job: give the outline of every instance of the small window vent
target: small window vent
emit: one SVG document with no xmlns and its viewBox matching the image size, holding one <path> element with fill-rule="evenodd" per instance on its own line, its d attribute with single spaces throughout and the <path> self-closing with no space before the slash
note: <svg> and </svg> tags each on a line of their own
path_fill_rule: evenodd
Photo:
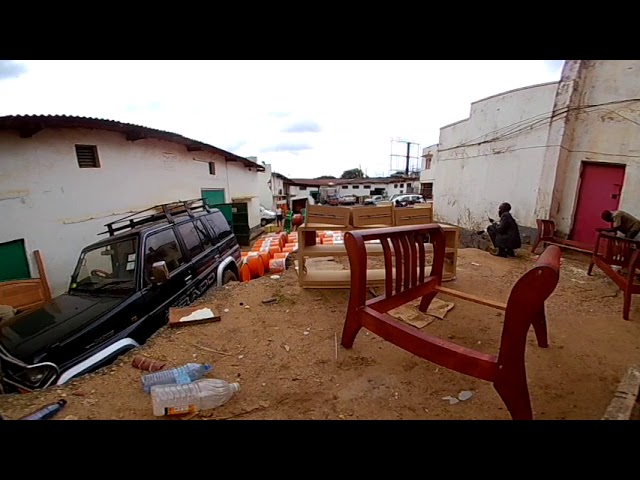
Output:
<svg viewBox="0 0 640 480">
<path fill-rule="evenodd" d="M 99 168 L 100 166 L 97 151 L 97 147 L 94 145 L 76 145 L 75 147 L 78 164 L 80 168 Z"/>
</svg>

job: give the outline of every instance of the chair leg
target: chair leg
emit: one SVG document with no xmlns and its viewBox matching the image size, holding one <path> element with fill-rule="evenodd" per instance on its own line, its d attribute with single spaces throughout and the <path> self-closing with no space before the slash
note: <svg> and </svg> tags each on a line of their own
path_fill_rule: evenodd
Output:
<svg viewBox="0 0 640 480">
<path fill-rule="evenodd" d="M 513 420 L 533 420 L 533 415 L 530 400 L 529 392 L 527 384 L 526 376 L 514 382 L 507 383 L 498 381 L 494 383 L 494 387 L 506 406 Z"/>
<path fill-rule="evenodd" d="M 540 243 L 539 237 L 541 237 L 538 234 L 538 239 L 533 246 L 531 250 L 531 253 L 534 254 L 537 248 Z"/>
<path fill-rule="evenodd" d="M 624 298 L 623 315 L 623 319 L 628 321 L 630 316 L 631 298 L 632 297 L 631 293 L 629 289 L 627 289 L 624 293 Z"/>
<path fill-rule="evenodd" d="M 545 310 L 544 311 L 544 306 L 541 311 L 535 316 L 532 322 L 538 345 L 541 348 L 548 348 L 548 335 Z"/>
<path fill-rule="evenodd" d="M 593 258 L 590 262 L 587 272 L 587 275 L 590 276 L 592 275 L 592 273 L 594 265 Z"/>
<path fill-rule="evenodd" d="M 437 295 L 438 291 L 434 291 L 426 294 L 422 297 L 419 307 L 419 311 L 423 313 L 425 313 L 433 300 Z"/>
<path fill-rule="evenodd" d="M 359 320 L 356 312 L 349 309 L 347 315 L 343 328 L 342 336 L 341 340 L 341 344 L 344 348 L 348 349 L 352 348 L 354 341 L 362 326 Z"/>
</svg>

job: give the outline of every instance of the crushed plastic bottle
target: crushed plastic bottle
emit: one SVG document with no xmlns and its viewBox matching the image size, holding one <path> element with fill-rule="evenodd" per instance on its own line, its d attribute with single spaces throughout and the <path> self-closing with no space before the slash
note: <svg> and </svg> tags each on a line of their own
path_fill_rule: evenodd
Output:
<svg viewBox="0 0 640 480">
<path fill-rule="evenodd" d="M 240 383 L 231 383 L 218 379 L 201 379 L 188 384 L 174 385 L 159 385 L 151 387 L 151 396 L 154 416 L 160 416 L 181 415 L 219 407 L 228 402 L 240 389 Z"/>
<path fill-rule="evenodd" d="M 206 373 L 212 369 L 212 366 L 207 364 L 189 363 L 188 364 L 168 370 L 159 371 L 144 375 L 141 377 L 144 393 L 150 393 L 151 387 L 158 385 L 185 384 L 202 378 Z"/>
</svg>

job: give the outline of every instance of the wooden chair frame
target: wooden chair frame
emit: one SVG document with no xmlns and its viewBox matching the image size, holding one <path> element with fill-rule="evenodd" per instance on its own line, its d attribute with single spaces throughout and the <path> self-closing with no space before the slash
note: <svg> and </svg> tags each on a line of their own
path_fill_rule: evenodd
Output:
<svg viewBox="0 0 640 480">
<path fill-rule="evenodd" d="M 561 248 L 564 248 L 576 251 L 581 253 L 592 254 L 592 246 L 588 244 L 571 240 L 565 239 L 555 236 L 556 228 L 555 222 L 553 220 L 543 219 L 536 219 L 537 229 L 537 238 L 531 249 L 531 253 L 535 254 L 538 246 L 542 244 L 543 248 L 547 245 L 555 245 Z"/>
<path fill-rule="evenodd" d="M 605 232 L 601 232 L 598 237 L 596 243 L 587 273 L 591 277 L 594 265 L 598 266 L 618 287 L 624 293 L 623 316 L 624 320 L 629 320 L 632 295 L 636 294 L 640 294 L 640 285 L 635 282 L 636 273 L 640 266 L 640 241 L 629 239 Z M 627 274 L 622 274 L 612 268 L 614 266 L 622 267 L 627 269 Z"/>
<path fill-rule="evenodd" d="M 505 309 L 505 316 L 499 353 L 495 356 L 467 348 L 425 333 L 394 318 L 387 312 L 422 296 L 418 310 L 425 312 L 438 293 L 455 292 L 441 287 L 445 246 L 445 238 L 441 227 L 436 224 L 385 228 L 366 231 L 355 231 L 344 234 L 351 270 L 351 287 L 349 303 L 341 341 L 342 347 L 350 349 L 362 327 L 401 348 L 435 364 L 473 377 L 491 382 L 505 404 L 513 419 L 529 420 L 533 418 L 525 367 L 525 351 L 528 332 L 532 324 L 540 347 L 548 346 L 545 311 L 545 302 L 555 289 L 559 280 L 560 250 L 557 246 L 550 246 L 541 255 L 535 265 L 515 283 L 506 305 L 491 302 L 495 308 Z M 383 246 L 385 265 L 385 294 L 367 301 L 366 273 L 367 263 L 365 241 L 379 239 Z M 423 240 L 427 234 L 433 246 L 433 262 L 429 277 L 425 273 L 425 249 Z M 392 274 L 392 255 L 395 256 L 395 283 Z M 475 301 L 469 295 L 461 294 L 468 300 Z M 393 253 L 388 245 L 393 244 Z"/>
</svg>

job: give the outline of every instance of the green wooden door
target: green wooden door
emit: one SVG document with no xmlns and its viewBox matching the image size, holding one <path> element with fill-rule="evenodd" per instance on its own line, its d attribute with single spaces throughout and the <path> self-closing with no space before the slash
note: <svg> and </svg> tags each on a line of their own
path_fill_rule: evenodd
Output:
<svg viewBox="0 0 640 480">
<path fill-rule="evenodd" d="M 224 216 L 228 222 L 231 227 L 232 223 L 232 208 L 231 204 L 225 203 L 225 195 L 224 190 L 220 189 L 221 190 L 202 190 L 202 198 L 206 201 L 208 206 L 218 208 Z"/>
<path fill-rule="evenodd" d="M 17 240 L 0 244 L 0 281 L 22 280 L 31 278 L 29 266 L 25 246 L 23 240 Z"/>
</svg>

